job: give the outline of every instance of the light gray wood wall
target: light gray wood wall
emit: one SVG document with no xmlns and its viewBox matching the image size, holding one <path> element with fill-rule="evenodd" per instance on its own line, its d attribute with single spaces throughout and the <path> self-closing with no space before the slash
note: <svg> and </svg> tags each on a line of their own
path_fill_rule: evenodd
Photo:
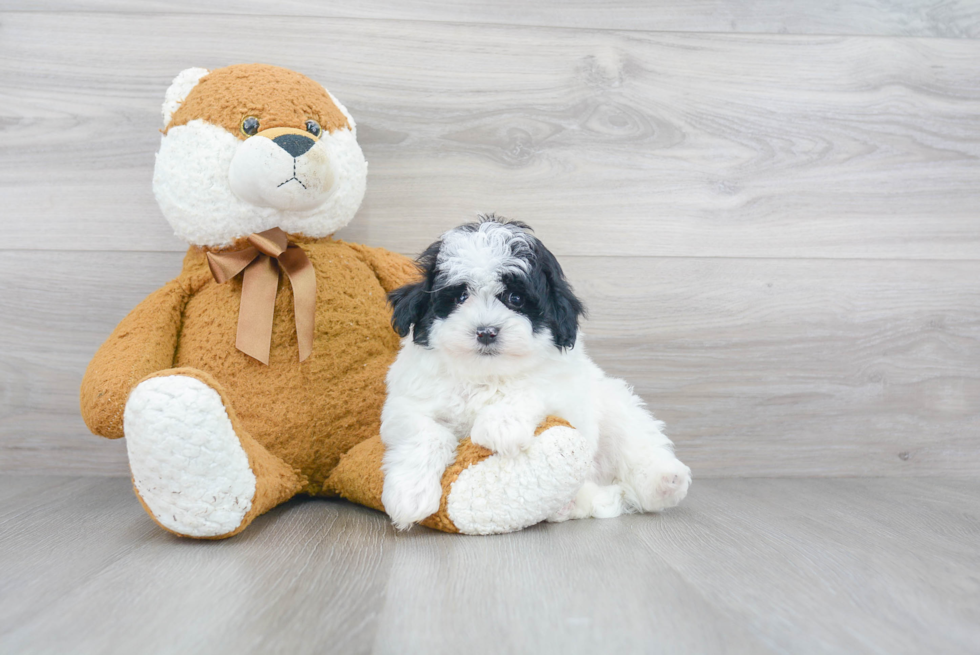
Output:
<svg viewBox="0 0 980 655">
<path fill-rule="evenodd" d="M 592 312 L 586 330 L 593 357 L 610 372 L 627 378 L 667 424 L 681 455 L 700 476 L 896 475 L 975 474 L 980 464 L 980 39 L 980 3 L 931 1 L 915 3 L 701 2 L 438 3 L 425 1 L 348 3 L 45 1 L 7 0 L 0 11 L 0 433 L 0 470 L 124 475 L 125 444 L 89 437 L 77 414 L 77 386 L 91 353 L 132 306 L 178 271 L 183 246 L 170 232 L 152 198 L 151 177 L 163 91 L 181 68 L 261 61 L 295 68 L 326 84 L 353 112 L 370 166 L 368 195 L 358 217 L 340 236 L 414 255 L 443 230 L 487 210 L 527 221 L 559 256 Z"/>
<path fill-rule="evenodd" d="M 223 0 L 200 2 L 191 0 L 5 0 L 6 9 L 26 11 L 90 11 L 120 13 L 176 13 L 242 15 L 377 19 L 505 25 L 681 32 L 919 36 L 955 38 L 980 38 L 980 5 L 971 0 L 852 0 L 844 3 L 807 0 L 597 0 L 456 0 L 447 3 L 436 0 L 359 0 L 351 2 L 328 2 L 321 0 Z"/>
</svg>

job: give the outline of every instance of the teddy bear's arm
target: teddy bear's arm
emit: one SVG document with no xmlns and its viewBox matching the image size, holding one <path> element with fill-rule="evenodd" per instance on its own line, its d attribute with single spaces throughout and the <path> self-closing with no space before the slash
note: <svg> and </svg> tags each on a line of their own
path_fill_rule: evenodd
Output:
<svg viewBox="0 0 980 655">
<path fill-rule="evenodd" d="M 419 278 L 420 272 L 414 261 L 403 255 L 378 247 L 371 247 L 360 244 L 349 244 L 351 248 L 355 250 L 360 257 L 375 273 L 379 281 L 386 292 L 390 292 Z"/>
<path fill-rule="evenodd" d="M 173 366 L 183 309 L 187 300 L 187 291 L 175 279 L 150 295 L 125 317 L 95 354 L 83 376 L 80 399 L 82 417 L 91 431 L 98 435 L 113 439 L 123 437 L 123 411 L 130 391 L 147 375 Z"/>
</svg>

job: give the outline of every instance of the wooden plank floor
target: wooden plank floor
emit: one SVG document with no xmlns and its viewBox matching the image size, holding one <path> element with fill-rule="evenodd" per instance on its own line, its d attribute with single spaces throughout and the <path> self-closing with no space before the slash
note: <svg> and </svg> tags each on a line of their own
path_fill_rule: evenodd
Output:
<svg viewBox="0 0 980 655">
<path fill-rule="evenodd" d="M 157 528 L 140 509 L 125 478 L 0 478 L 0 652 L 143 653 L 576 653 L 602 652 L 765 653 L 977 653 L 980 642 L 980 481 L 865 479 L 786 479 L 698 480 L 684 505 L 664 514 L 539 526 L 516 534 L 488 538 L 447 535 L 423 529 L 397 534 L 381 514 L 338 501 L 296 500 L 261 518 L 241 536 L 222 542 L 180 540 Z"/>
</svg>

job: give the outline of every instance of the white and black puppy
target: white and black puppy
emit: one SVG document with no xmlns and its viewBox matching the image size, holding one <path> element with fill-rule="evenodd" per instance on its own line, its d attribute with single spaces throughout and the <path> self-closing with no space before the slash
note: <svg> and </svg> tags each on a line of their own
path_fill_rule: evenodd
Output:
<svg viewBox="0 0 980 655">
<path fill-rule="evenodd" d="M 584 434 L 594 449 L 594 469 L 575 499 L 553 519 L 615 516 L 627 512 L 658 511 L 675 505 L 685 497 L 691 481 L 690 469 L 675 457 L 672 443 L 662 432 L 663 424 L 652 416 L 624 381 L 608 377 L 586 354 L 578 322 L 585 308 L 574 294 L 553 254 L 522 223 L 505 221 L 490 215 L 445 233 L 418 258 L 423 279 L 390 293 L 394 328 L 403 338 L 402 348 L 387 377 L 388 395 L 382 414 L 381 436 L 385 445 L 383 503 L 396 526 L 403 529 L 439 510 L 442 474 L 455 458 L 458 441 L 466 437 L 504 457 L 516 456 L 531 443 L 536 426 L 548 415 L 563 417 Z"/>
</svg>

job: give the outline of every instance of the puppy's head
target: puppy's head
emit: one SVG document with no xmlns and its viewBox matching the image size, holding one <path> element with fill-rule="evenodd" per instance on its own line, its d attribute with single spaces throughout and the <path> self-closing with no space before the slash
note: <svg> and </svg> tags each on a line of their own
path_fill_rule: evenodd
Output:
<svg viewBox="0 0 980 655">
<path fill-rule="evenodd" d="M 252 63 L 211 70 L 196 68 L 183 71 L 172 83 L 163 106 L 164 128 L 154 174 L 154 190 L 160 207 L 178 236 L 197 246 L 225 246 L 243 236 L 275 227 L 312 237 L 328 236 L 348 223 L 360 205 L 366 186 L 366 163 L 356 140 L 355 123 L 342 105 L 319 84 L 292 70 Z"/>
<path fill-rule="evenodd" d="M 418 261 L 422 274 L 421 281 L 393 291 L 388 297 L 393 307 L 392 327 L 403 337 L 411 334 L 414 344 L 443 352 L 461 361 L 483 367 L 512 366 L 517 358 L 532 362 L 533 356 L 560 353 L 575 346 L 579 318 L 584 312 L 583 305 L 574 294 L 553 254 L 532 234 L 528 226 L 489 215 L 474 223 L 461 226 L 446 233 L 420 256 Z"/>
</svg>

